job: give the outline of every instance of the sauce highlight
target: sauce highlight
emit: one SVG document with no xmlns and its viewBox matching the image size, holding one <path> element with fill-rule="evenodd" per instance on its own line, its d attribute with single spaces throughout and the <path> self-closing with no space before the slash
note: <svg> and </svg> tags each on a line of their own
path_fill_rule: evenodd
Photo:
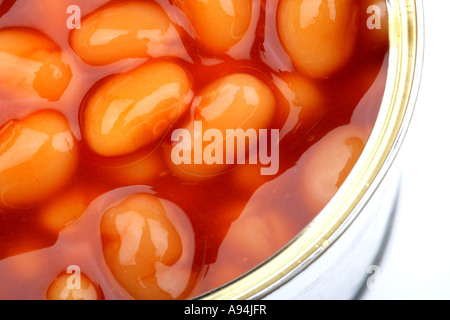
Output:
<svg viewBox="0 0 450 320">
<path fill-rule="evenodd" d="M 388 65 L 387 13 L 385 1 L 262 0 L 244 1 L 156 0 L 152 1 L 64 0 L 8 0 L 0 2 L 0 299 L 187 299 L 196 297 L 225 284 L 262 263 L 285 245 L 313 220 L 343 182 L 362 151 L 375 122 L 383 95 Z M 226 129 L 256 129 L 277 130 L 279 141 L 267 140 L 267 151 L 275 142 L 279 154 L 276 173 L 269 175 L 260 174 L 269 164 L 250 160 L 258 150 L 250 143 L 245 147 L 246 161 L 208 165 L 214 158 L 226 160 L 227 152 L 217 154 L 226 143 L 213 137 L 227 137 Z M 193 129 L 195 120 L 204 123 L 203 129 L 215 129 L 201 149 L 202 164 L 175 164 L 171 155 L 176 144 L 171 133 L 178 129 L 191 129 L 192 148 L 199 136 Z M 77 266 L 81 272 L 81 290 L 63 288 L 69 266 Z M 67 29 L 68 7 L 75 4 L 81 9 L 81 29 Z M 374 18 L 366 9 L 373 5 L 381 7 L 380 28 L 368 29 L 367 21 Z M 188 157 L 195 161 L 194 149 Z"/>
</svg>

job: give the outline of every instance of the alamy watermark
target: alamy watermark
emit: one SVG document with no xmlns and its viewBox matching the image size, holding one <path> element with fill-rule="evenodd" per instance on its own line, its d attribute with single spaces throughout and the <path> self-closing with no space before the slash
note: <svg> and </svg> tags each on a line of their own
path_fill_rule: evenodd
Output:
<svg viewBox="0 0 450 320">
<path fill-rule="evenodd" d="M 379 5 L 374 4 L 367 7 L 366 14 L 370 15 L 367 20 L 366 24 L 367 28 L 371 30 L 376 29 L 381 29 L 381 22 L 382 10 Z M 67 20 L 66 25 L 69 30 L 75 29 L 81 29 L 81 8 L 77 5 L 71 5 L 67 7 L 66 13 L 70 15 Z"/>
<path fill-rule="evenodd" d="M 81 270 L 79 266 L 75 265 L 71 265 L 66 269 L 66 273 L 71 275 L 67 278 L 66 283 L 66 285 L 67 289 L 72 290 L 80 290 L 81 288 Z"/>
<path fill-rule="evenodd" d="M 381 29 L 381 23 L 382 11 L 379 5 L 371 5 L 367 8 L 366 13 L 370 15 L 367 20 L 366 23 L 367 28 L 371 30 L 376 29 Z"/>
<path fill-rule="evenodd" d="M 69 30 L 76 29 L 81 29 L 81 10 L 79 6 L 75 5 L 71 5 L 67 7 L 66 13 L 71 15 L 70 16 L 67 20 L 66 25 Z"/>
<path fill-rule="evenodd" d="M 375 29 L 381 29 L 381 21 L 382 11 L 379 5 L 375 4 L 368 6 L 366 12 L 369 16 L 366 23 L 368 29 L 372 30 Z M 67 19 L 66 25 L 69 30 L 76 29 L 81 29 L 81 8 L 74 4 L 67 7 L 66 13 L 70 15 Z"/>
<path fill-rule="evenodd" d="M 194 123 L 194 135 L 201 135 L 202 139 L 192 139 L 190 132 L 186 129 L 176 129 L 172 135 L 172 142 L 178 142 L 172 150 L 171 157 L 173 163 L 177 165 L 184 164 L 205 164 L 209 165 L 218 164 L 245 164 L 247 159 L 246 151 L 248 150 L 248 164 L 260 164 L 264 166 L 260 170 L 261 175 L 274 175 L 278 173 L 279 167 L 279 130 L 275 129 L 270 130 L 264 129 L 257 130 L 253 129 L 248 129 L 245 131 L 241 129 L 226 129 L 225 138 L 219 129 L 208 129 L 203 133 L 200 120 Z M 378 5 L 369 5 L 366 12 L 369 16 L 366 23 L 368 30 L 381 29 L 382 8 Z M 68 29 L 81 29 L 81 10 L 79 6 L 75 5 L 71 5 L 67 7 L 66 13 L 70 15 L 67 20 L 66 24 Z M 204 149 L 203 142 L 209 142 Z M 193 150 L 193 158 L 190 151 Z"/>
<path fill-rule="evenodd" d="M 202 121 L 194 121 L 193 137 L 190 130 L 181 128 L 174 130 L 171 137 L 172 141 L 177 143 L 172 150 L 171 155 L 172 162 L 177 165 L 186 164 L 201 164 L 212 165 L 216 164 L 220 165 L 229 164 L 260 164 L 265 166 L 260 169 L 261 175 L 274 175 L 278 173 L 279 167 L 279 129 L 261 129 L 257 130 L 251 128 L 244 131 L 243 129 L 225 129 L 225 137 L 221 130 L 211 128 L 203 131 L 203 125 Z"/>
<path fill-rule="evenodd" d="M 366 281 L 366 287 L 370 290 L 374 289 L 380 278 L 381 274 L 381 270 L 380 266 L 374 265 L 370 265 L 366 270 L 367 274 L 371 274 L 369 275 Z"/>
</svg>

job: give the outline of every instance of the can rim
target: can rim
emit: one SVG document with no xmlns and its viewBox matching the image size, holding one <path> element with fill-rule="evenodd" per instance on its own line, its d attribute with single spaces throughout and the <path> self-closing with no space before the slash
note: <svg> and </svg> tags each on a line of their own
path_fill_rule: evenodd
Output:
<svg viewBox="0 0 450 320">
<path fill-rule="evenodd" d="M 333 198 L 305 229 L 296 236 L 289 244 L 263 263 L 242 276 L 225 285 L 203 295 L 198 299 L 218 300 L 258 299 L 262 298 L 305 269 L 331 246 L 351 224 L 378 187 L 395 159 L 405 135 L 411 119 L 419 87 L 422 62 L 422 27 L 422 7 L 421 0 L 387 0 L 389 15 L 389 34 L 390 38 L 389 55 L 389 63 L 386 88 L 393 88 L 385 91 L 377 120 L 364 150 L 349 176 Z"/>
</svg>

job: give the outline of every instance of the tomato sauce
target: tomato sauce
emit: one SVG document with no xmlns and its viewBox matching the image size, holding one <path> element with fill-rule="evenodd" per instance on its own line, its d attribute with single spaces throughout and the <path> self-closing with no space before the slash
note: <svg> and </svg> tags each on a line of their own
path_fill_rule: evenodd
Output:
<svg viewBox="0 0 450 320">
<path fill-rule="evenodd" d="M 355 29 L 354 48 L 344 62 L 332 62 L 330 66 L 313 70 L 292 57 L 292 50 L 280 34 L 280 28 L 291 20 L 278 11 L 284 0 L 253 0 L 239 8 L 233 1 L 227 1 L 237 16 L 230 38 L 223 34 L 224 43 L 205 43 L 214 27 L 205 12 L 219 8 L 202 8 L 199 1 L 123 1 L 93 0 L 61 1 L 5 0 L 0 3 L 0 52 L 9 59 L 14 55 L 9 47 L 2 47 L 2 31 L 15 28 L 25 31 L 32 29 L 40 32 L 36 42 L 51 41 L 61 54 L 52 57 L 66 66 L 42 77 L 53 89 L 63 88 L 60 98 L 43 94 L 48 87 L 22 89 L 24 81 L 13 81 L 0 60 L 0 171 L 7 167 L 5 129 L 13 119 L 21 123 L 38 112 L 51 110 L 63 116 L 72 135 L 77 154 L 74 172 L 63 184 L 51 184 L 49 192 L 24 205 L 0 204 L 0 299 L 39 299 L 54 298 L 52 282 L 70 266 L 76 266 L 96 287 L 87 296 L 108 299 L 184 299 L 196 297 L 228 282 L 258 265 L 280 249 L 311 222 L 340 185 L 336 184 L 315 200 L 328 176 L 339 175 L 342 183 L 361 151 L 356 146 L 364 146 L 375 122 L 383 95 L 388 65 L 388 46 L 387 25 L 369 31 L 366 22 L 373 17 L 365 10 L 371 5 L 386 6 L 384 1 L 341 1 L 335 9 L 337 20 L 344 9 L 353 6 L 348 18 Z M 195 108 L 195 100 L 209 96 L 205 88 L 231 74 L 245 74 L 264 83 L 273 95 L 273 113 L 268 124 L 262 120 L 260 128 L 279 130 L 279 161 L 276 175 L 261 175 L 262 164 L 233 164 L 212 177 L 193 178 L 179 173 L 170 159 L 173 130 L 187 127 L 194 120 L 204 121 L 204 111 Z M 158 101 L 170 98 L 168 105 L 183 95 L 184 111 L 158 120 L 163 129 L 161 134 L 124 154 L 104 155 L 94 151 L 86 138 L 85 126 L 108 124 L 108 108 L 86 125 L 86 113 L 96 93 L 101 99 L 116 95 L 116 99 L 130 100 L 146 80 L 133 83 L 133 77 L 127 77 L 131 92 L 125 92 L 125 85 L 120 85 L 106 95 L 102 92 L 117 77 L 130 74 L 144 65 L 172 63 L 181 68 L 184 75 L 177 78 L 188 90 L 176 91 L 173 97 L 164 91 Z M 119 212 L 124 200 L 135 194 L 158 198 L 157 212 L 166 211 L 172 236 L 163 247 L 173 244 L 180 253 L 162 257 L 144 281 L 147 290 L 128 282 L 110 261 L 124 261 L 125 249 L 115 249 L 114 237 L 120 237 L 123 246 L 125 237 L 120 231 L 107 233 L 102 217 L 113 208 Z M 114 54 L 93 55 L 90 61 L 84 26 L 84 21 L 107 18 L 97 13 L 103 9 L 128 3 L 151 3 L 167 16 L 156 28 L 167 28 L 149 41 L 161 41 L 162 45 L 127 51 L 134 44 L 139 47 L 139 19 L 129 22 L 131 45 L 120 47 L 121 35 L 97 34 L 97 40 L 112 44 L 100 50 L 114 50 Z M 314 147 L 322 141 L 338 141 L 324 138 L 336 129 L 347 126 L 358 127 L 358 142 L 347 144 L 342 154 L 354 152 L 351 160 L 341 159 L 346 171 L 330 172 L 325 178 L 315 172 L 324 172 L 324 165 L 314 157 Z M 56 50 L 36 47 L 22 54 L 21 58 L 46 63 L 45 57 Z M 67 23 L 73 13 L 66 10 L 73 3 L 80 8 L 82 29 L 69 29 Z M 49 167 L 26 167 L 24 174 L 48 170 L 48 175 L 63 176 L 48 156 Z M 116 139 L 135 131 L 135 125 L 128 127 L 117 129 Z M 124 146 L 128 146 L 148 135 L 136 132 Z M 44 50 L 44 58 L 29 58 L 32 50 Z M 228 25 L 227 15 L 217 16 L 217 24 Z M 304 46 L 312 45 L 313 37 L 305 35 Z M 92 44 L 96 30 L 94 22 L 89 35 Z M 126 267 L 138 268 L 141 260 L 137 259 Z M 35 193 L 49 185 L 39 181 Z M 162 292 L 154 295 L 148 292 L 152 286 Z M 110 259 L 104 255 L 117 253 L 118 258 Z M 191 19 L 201 19 L 203 11 L 204 20 L 193 24 Z M 1 186 L 4 198 L 10 189 Z M 17 192 L 19 199 L 25 187 L 20 186 Z M 129 269 L 140 277 L 141 269 Z M 261 100 L 268 101 L 272 98 L 261 94 Z M 152 213 L 142 220 L 156 219 Z M 142 256 L 142 263 L 146 266 L 148 256 Z M 119 22 L 110 25 L 120 31 Z M 98 146 L 108 148 L 108 140 Z M 18 41 L 11 46 L 25 46 Z M 69 78 L 67 85 L 58 82 Z M 51 60 L 50 67 L 60 65 Z M 163 71 L 156 79 L 164 79 Z M 313 184 L 305 178 L 320 182 Z M 45 119 L 39 122 L 46 128 Z"/>
</svg>

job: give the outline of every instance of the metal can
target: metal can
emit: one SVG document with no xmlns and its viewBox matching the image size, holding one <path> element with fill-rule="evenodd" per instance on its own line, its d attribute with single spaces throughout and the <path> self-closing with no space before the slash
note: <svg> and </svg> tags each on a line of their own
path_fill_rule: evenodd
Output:
<svg viewBox="0 0 450 320">
<path fill-rule="evenodd" d="M 390 225 L 394 219 L 399 188 L 401 184 L 400 164 L 396 158 L 409 125 L 419 87 L 422 58 L 423 35 L 422 4 L 420 0 L 387 0 L 389 19 L 389 33 L 390 37 L 388 74 L 385 91 L 380 111 L 374 128 L 364 151 L 347 179 L 333 198 L 314 220 L 284 248 L 264 263 L 236 280 L 199 298 L 217 300 L 245 299 L 355 299 L 367 283 L 388 238 Z"/>
</svg>

